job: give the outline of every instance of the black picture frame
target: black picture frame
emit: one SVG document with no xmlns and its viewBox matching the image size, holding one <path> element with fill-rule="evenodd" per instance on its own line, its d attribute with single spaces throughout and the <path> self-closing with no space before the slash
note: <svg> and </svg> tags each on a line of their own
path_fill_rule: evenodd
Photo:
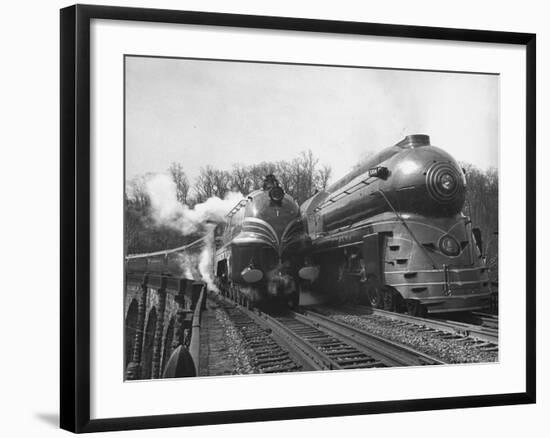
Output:
<svg viewBox="0 0 550 438">
<path fill-rule="evenodd" d="M 536 267 L 536 189 L 535 147 L 536 131 L 536 34 L 351 22 L 184 11 L 85 5 L 74 5 L 61 10 L 60 28 L 61 174 L 61 274 L 60 423 L 60 427 L 75 433 L 291 419 L 460 408 L 536 403 L 536 322 L 535 317 Z M 526 292 L 526 392 L 408 400 L 244 410 L 118 418 L 90 419 L 90 165 L 90 23 L 91 19 L 124 20 L 163 23 L 173 23 L 345 34 L 448 40 L 464 42 L 504 43 L 526 46 L 526 158 L 527 162 L 526 201 Z"/>
</svg>

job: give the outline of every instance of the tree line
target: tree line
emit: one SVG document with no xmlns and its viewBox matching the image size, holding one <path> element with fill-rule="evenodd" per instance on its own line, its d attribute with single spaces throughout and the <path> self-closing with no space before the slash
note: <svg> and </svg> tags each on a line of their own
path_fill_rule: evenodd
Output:
<svg viewBox="0 0 550 438">
<path fill-rule="evenodd" d="M 497 169 L 493 168 L 483 171 L 468 163 L 461 163 L 466 175 L 467 184 L 466 199 L 464 209 L 464 213 L 471 218 L 473 226 L 481 230 L 483 249 L 487 259 L 490 269 L 490 277 L 492 281 L 498 281 L 498 228 L 499 224 L 498 217 L 498 173 Z"/>
<path fill-rule="evenodd" d="M 175 185 L 178 201 L 192 208 L 196 204 L 201 203 L 214 196 L 223 199 L 228 192 L 239 192 L 244 196 L 262 187 L 265 176 L 272 173 L 276 176 L 285 192 L 289 194 L 300 204 L 318 191 L 326 189 L 332 173 L 331 167 L 320 163 L 311 150 L 300 153 L 295 159 L 272 162 L 263 162 L 251 165 L 236 164 L 229 170 L 218 169 L 211 166 L 201 168 L 199 174 L 191 184 L 181 163 L 172 163 L 167 170 Z M 125 194 L 125 246 L 127 254 L 150 252 L 183 245 L 197 238 L 199 236 L 181 236 L 179 232 L 168 227 L 156 226 L 151 218 L 151 204 L 146 187 L 147 181 L 153 174 L 146 174 L 135 177 L 127 183 Z"/>
<path fill-rule="evenodd" d="M 168 170 L 177 188 L 178 200 L 190 206 L 206 201 L 210 197 L 216 196 L 223 199 L 229 191 L 239 192 L 246 196 L 251 192 L 262 187 L 263 181 L 266 175 L 273 174 L 277 177 L 285 192 L 290 194 L 298 203 L 303 202 L 318 190 L 325 190 L 331 175 L 331 167 L 327 165 L 321 165 L 311 150 L 301 153 L 298 157 L 290 161 L 262 162 L 258 164 L 250 165 L 235 164 L 231 170 L 217 169 L 211 166 L 203 167 L 192 186 L 189 182 L 180 163 L 173 163 Z"/>
</svg>

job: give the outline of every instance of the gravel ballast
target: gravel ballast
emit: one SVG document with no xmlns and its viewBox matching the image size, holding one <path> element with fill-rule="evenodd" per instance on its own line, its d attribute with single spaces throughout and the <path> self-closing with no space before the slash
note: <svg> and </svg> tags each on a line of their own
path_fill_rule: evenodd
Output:
<svg viewBox="0 0 550 438">
<path fill-rule="evenodd" d="M 249 360 L 247 348 L 239 332 L 223 309 L 216 307 L 215 312 L 216 319 L 220 324 L 223 331 L 227 348 L 227 353 L 233 360 L 236 365 L 231 374 L 247 374 L 254 373 L 255 371 Z"/>
<path fill-rule="evenodd" d="M 411 347 L 448 363 L 481 363 L 498 361 L 498 352 L 493 349 L 488 350 L 485 343 L 468 338 L 447 334 L 418 326 L 399 324 L 390 319 L 377 316 L 371 316 L 336 313 L 330 313 L 326 315 L 340 322 L 346 323 L 371 333 Z"/>
</svg>

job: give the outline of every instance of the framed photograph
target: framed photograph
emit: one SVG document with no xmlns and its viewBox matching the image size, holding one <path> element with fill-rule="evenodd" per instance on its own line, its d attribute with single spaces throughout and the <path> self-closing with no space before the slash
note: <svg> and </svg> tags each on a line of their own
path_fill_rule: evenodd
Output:
<svg viewBox="0 0 550 438">
<path fill-rule="evenodd" d="M 78 5 L 61 10 L 61 425 L 73 433 L 535 403 L 535 34 L 182 11 Z"/>
</svg>

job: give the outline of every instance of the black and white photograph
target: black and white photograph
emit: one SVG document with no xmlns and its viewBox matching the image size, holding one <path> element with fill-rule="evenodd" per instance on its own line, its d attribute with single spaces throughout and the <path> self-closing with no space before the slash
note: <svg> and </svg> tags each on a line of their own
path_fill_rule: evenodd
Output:
<svg viewBox="0 0 550 438">
<path fill-rule="evenodd" d="M 153 56 L 125 54 L 124 59 L 124 276 L 124 363 L 120 365 L 124 381 L 180 378 L 366 369 L 373 373 L 388 367 L 444 367 L 499 363 L 499 187 L 500 77 L 498 73 L 392 69 L 381 66 L 323 65 Z"/>
<path fill-rule="evenodd" d="M 2 436 L 53 438 L 69 435 L 172 438 L 408 437 L 439 438 L 545 436 L 550 408 L 550 379 L 543 377 L 550 360 L 548 297 L 550 154 L 549 150 L 550 86 L 550 29 L 544 2 L 397 0 L 391 2 L 276 0 L 104 0 L 81 3 L 32 1 L 7 3 L 2 15 L 3 67 L 2 244 Z"/>
</svg>

